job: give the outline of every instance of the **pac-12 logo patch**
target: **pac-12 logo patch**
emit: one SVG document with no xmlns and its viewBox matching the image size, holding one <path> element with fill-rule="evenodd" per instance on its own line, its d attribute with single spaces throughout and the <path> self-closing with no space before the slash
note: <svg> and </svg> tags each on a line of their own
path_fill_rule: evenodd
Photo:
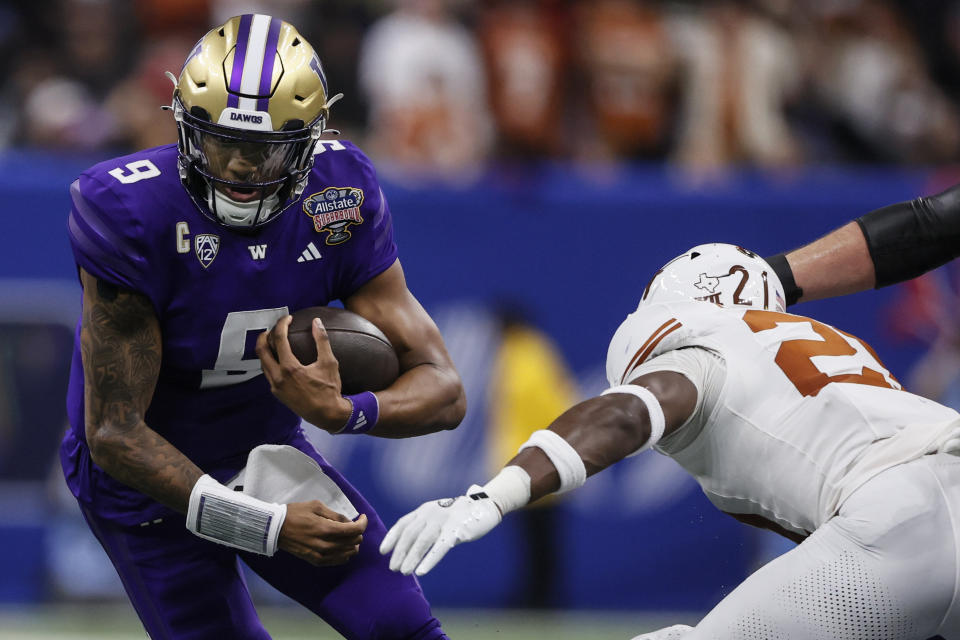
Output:
<svg viewBox="0 0 960 640">
<path fill-rule="evenodd" d="M 220 240 L 219 236 L 212 234 L 200 234 L 195 237 L 195 253 L 202 266 L 207 269 L 217 256 L 220 244 Z"/>
<path fill-rule="evenodd" d="M 349 227 L 355 224 L 363 224 L 363 219 L 360 214 L 360 207 L 363 202 L 364 194 L 362 189 L 351 187 L 328 187 L 322 191 L 311 195 L 304 202 L 304 212 L 313 218 L 314 228 L 319 233 L 324 231 L 328 234 L 324 241 L 328 245 L 336 245 L 345 242 L 351 238 Z"/>
</svg>

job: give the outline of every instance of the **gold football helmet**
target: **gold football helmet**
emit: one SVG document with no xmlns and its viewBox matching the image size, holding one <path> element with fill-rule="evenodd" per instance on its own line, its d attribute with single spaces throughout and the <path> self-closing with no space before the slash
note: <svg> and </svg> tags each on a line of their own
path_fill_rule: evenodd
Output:
<svg viewBox="0 0 960 640">
<path fill-rule="evenodd" d="M 172 108 L 179 132 L 179 173 L 186 190 L 203 213 L 228 226 L 249 228 L 264 225 L 300 198 L 313 163 L 313 150 L 327 122 L 330 107 L 341 95 L 329 99 L 326 77 L 316 52 L 291 24 L 261 13 L 236 16 L 208 32 L 190 52 L 175 83 Z"/>
</svg>

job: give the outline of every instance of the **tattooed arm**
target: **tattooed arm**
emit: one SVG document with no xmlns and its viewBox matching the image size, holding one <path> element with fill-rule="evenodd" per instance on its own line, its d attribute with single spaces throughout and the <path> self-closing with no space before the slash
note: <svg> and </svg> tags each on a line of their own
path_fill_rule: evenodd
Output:
<svg viewBox="0 0 960 640">
<path fill-rule="evenodd" d="M 169 442 L 145 424 L 144 417 L 152 398 L 161 364 L 161 337 L 158 320 L 150 302 L 144 295 L 116 288 L 81 269 L 81 280 L 84 291 L 81 342 L 85 384 L 85 417 L 87 441 L 93 461 L 114 478 L 172 508 L 186 513 L 192 487 L 204 473 Z"/>
<path fill-rule="evenodd" d="M 87 442 L 94 462 L 119 481 L 182 513 L 187 513 L 192 490 L 204 473 L 193 462 L 143 421 L 153 395 L 160 368 L 162 343 L 158 320 L 150 301 L 141 294 L 120 289 L 80 269 L 84 294 L 81 345 L 85 384 L 85 417 Z M 288 504 L 279 537 L 279 547 L 315 565 L 341 565 L 358 552 L 367 520 L 364 514 L 353 522 L 318 501 Z"/>
</svg>

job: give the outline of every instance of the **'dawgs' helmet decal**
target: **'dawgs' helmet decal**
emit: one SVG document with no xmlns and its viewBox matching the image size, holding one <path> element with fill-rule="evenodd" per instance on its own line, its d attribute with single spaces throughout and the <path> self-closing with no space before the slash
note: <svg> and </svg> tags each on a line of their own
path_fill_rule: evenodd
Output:
<svg viewBox="0 0 960 640">
<path fill-rule="evenodd" d="M 363 224 L 363 219 L 360 213 L 360 207 L 363 202 L 364 194 L 362 189 L 351 187 L 328 187 L 322 191 L 314 194 L 305 199 L 303 207 L 305 213 L 313 218 L 314 228 L 319 233 L 324 231 L 328 234 L 324 241 L 328 245 L 336 245 L 345 242 L 351 238 L 349 227 L 356 224 Z"/>
</svg>

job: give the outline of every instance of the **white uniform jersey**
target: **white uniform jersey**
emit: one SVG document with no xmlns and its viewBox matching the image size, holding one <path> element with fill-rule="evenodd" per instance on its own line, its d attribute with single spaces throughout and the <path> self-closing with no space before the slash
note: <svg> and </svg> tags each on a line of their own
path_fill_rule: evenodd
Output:
<svg viewBox="0 0 960 640">
<path fill-rule="evenodd" d="M 644 306 L 626 318 L 610 342 L 606 371 L 611 386 L 627 383 L 648 372 L 665 369 L 682 372 L 697 386 L 699 395 L 696 411 L 688 422 L 657 446 L 695 477 L 712 503 L 727 513 L 760 516 L 800 535 L 812 532 L 833 516 L 848 495 L 881 471 L 934 452 L 960 448 L 960 413 L 905 391 L 865 343 L 847 333 L 806 317 L 769 311 L 722 308 L 703 302 L 680 302 Z"/>
</svg>

